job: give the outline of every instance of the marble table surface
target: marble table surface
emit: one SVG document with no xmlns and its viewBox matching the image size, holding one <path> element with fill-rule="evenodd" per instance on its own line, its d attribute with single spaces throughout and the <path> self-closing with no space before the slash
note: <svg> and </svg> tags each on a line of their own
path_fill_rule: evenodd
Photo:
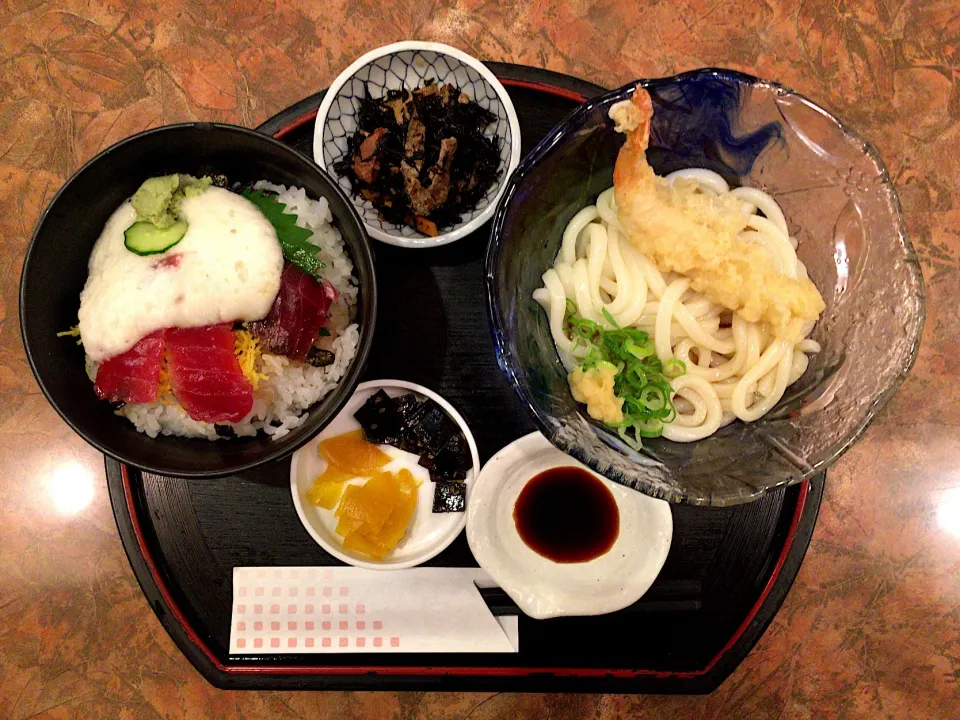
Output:
<svg viewBox="0 0 960 720">
<path fill-rule="evenodd" d="M 0 718 L 401 718 L 693 718 L 960 718 L 960 191 L 960 11 L 955 0 L 758 0 L 741 4 L 700 0 L 621 2 L 611 0 L 561 1 L 401 0 L 391 3 L 362 0 L 169 0 L 164 2 L 7 0 L 0 4 L 0 585 Z M 413 38 L 449 42 L 480 58 L 533 65 L 568 73 L 605 86 L 707 66 L 729 67 L 783 82 L 834 111 L 877 146 L 897 186 L 928 288 L 928 316 L 918 362 L 904 386 L 865 435 L 831 470 L 811 548 L 783 608 L 751 654 L 717 692 L 705 697 L 504 694 L 221 692 L 208 685 L 172 644 L 143 597 L 124 555 L 108 502 L 102 457 L 69 429 L 44 400 L 26 364 L 17 323 L 17 293 L 23 254 L 37 217 L 60 185 L 89 157 L 127 135 L 162 124 L 195 119 L 254 125 L 325 85 L 356 56 L 383 43 Z"/>
</svg>

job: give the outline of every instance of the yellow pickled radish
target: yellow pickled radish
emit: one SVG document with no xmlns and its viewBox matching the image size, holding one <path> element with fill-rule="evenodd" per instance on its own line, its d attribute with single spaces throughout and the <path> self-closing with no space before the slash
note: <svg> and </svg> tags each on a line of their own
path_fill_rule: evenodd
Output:
<svg viewBox="0 0 960 720">
<path fill-rule="evenodd" d="M 341 481 L 320 481 L 321 475 L 314 482 L 307 494 L 307 499 L 313 504 L 324 509 L 331 510 L 336 506 L 341 497 L 345 484 Z"/>
<path fill-rule="evenodd" d="M 330 463 L 345 473 L 352 473 L 352 477 L 366 476 L 371 474 L 391 461 L 391 457 L 377 446 L 367 441 L 361 428 L 353 431 L 323 440 L 318 445 L 318 453 Z"/>
<path fill-rule="evenodd" d="M 418 483 L 408 469 L 403 469 L 396 473 L 384 472 L 378 473 L 363 485 L 348 485 L 334 515 L 340 519 L 335 532 L 344 537 L 344 547 L 370 556 L 376 559 L 382 559 L 395 549 L 405 535 L 416 508 Z"/>
</svg>

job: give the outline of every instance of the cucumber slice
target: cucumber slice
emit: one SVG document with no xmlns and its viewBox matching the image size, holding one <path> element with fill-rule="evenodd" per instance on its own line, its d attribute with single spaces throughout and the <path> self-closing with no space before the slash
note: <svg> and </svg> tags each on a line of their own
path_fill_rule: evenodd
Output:
<svg viewBox="0 0 960 720">
<path fill-rule="evenodd" d="M 184 236 L 188 227 L 187 223 L 181 220 L 175 222 L 167 228 L 160 228 L 150 222 L 144 221 L 136 222 L 125 231 L 125 247 L 136 254 L 143 256 L 161 253 L 176 245 Z"/>
</svg>

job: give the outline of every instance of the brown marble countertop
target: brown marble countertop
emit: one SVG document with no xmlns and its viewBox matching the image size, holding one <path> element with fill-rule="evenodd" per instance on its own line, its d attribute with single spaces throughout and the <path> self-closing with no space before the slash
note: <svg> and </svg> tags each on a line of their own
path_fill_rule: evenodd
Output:
<svg viewBox="0 0 960 720">
<path fill-rule="evenodd" d="M 10 0 L 0 4 L 0 359 L 0 718 L 400 718 L 808 718 L 812 717 L 945 718 L 960 716 L 960 164 L 960 9 L 955 1 L 760 0 L 742 5 L 702 0 L 631 2 L 484 1 L 258 0 L 166 0 L 162 3 Z M 479 58 L 543 66 L 613 88 L 637 77 L 662 76 L 702 66 L 726 66 L 783 82 L 837 113 L 876 145 L 896 182 L 927 284 L 928 314 L 919 360 L 902 389 L 864 436 L 831 470 L 810 551 L 780 613 L 751 654 L 718 691 L 707 697 L 654 697 L 490 694 L 221 692 L 208 685 L 173 645 L 144 599 L 124 555 L 111 512 L 101 457 L 66 426 L 44 400 L 23 357 L 17 318 L 18 281 L 24 251 L 38 215 L 68 176 L 95 153 L 125 136 L 161 124 L 196 119 L 254 125 L 325 85 L 354 58 L 371 47 L 411 37 L 453 43 Z"/>
</svg>

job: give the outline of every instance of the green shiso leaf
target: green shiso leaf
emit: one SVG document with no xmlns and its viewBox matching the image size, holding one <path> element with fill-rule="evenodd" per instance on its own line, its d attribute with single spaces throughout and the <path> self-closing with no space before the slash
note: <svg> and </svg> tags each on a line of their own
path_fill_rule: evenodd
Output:
<svg viewBox="0 0 960 720">
<path fill-rule="evenodd" d="M 276 230 L 284 256 L 292 263 L 318 280 L 323 279 L 320 270 L 326 266 L 317 256 L 318 248 L 307 240 L 313 235 L 311 230 L 296 225 L 297 215 L 286 212 L 286 204 L 277 200 L 276 196 L 266 194 L 258 190 L 243 190 L 242 195 L 255 204 Z"/>
</svg>

